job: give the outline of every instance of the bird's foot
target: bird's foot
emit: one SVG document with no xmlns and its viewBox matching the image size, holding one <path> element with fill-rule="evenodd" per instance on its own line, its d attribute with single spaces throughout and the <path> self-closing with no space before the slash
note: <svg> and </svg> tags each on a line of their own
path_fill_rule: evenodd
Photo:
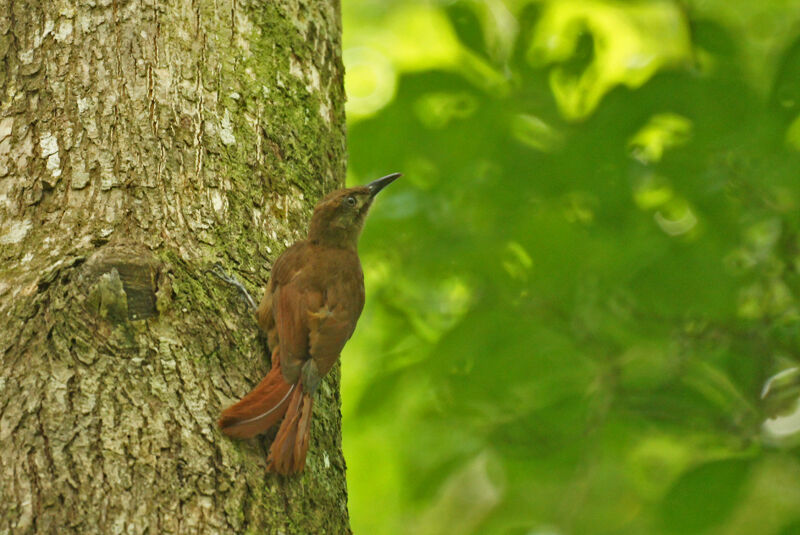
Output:
<svg viewBox="0 0 800 535">
<path fill-rule="evenodd" d="M 244 298 L 254 311 L 257 307 L 255 302 L 244 285 L 236 278 L 226 272 L 220 263 L 215 263 L 212 269 L 207 270 L 225 282 L 238 288 Z"/>
</svg>

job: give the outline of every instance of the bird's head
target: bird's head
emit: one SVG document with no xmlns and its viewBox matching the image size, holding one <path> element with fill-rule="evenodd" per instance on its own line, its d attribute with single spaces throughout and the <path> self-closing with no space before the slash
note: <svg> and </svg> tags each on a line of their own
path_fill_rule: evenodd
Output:
<svg viewBox="0 0 800 535">
<path fill-rule="evenodd" d="M 330 246 L 355 249 L 369 209 L 373 202 L 377 193 L 402 175 L 398 173 L 394 173 L 378 179 L 366 185 L 337 190 L 330 193 L 317 203 L 312 217 L 308 236 L 310 241 Z"/>
</svg>

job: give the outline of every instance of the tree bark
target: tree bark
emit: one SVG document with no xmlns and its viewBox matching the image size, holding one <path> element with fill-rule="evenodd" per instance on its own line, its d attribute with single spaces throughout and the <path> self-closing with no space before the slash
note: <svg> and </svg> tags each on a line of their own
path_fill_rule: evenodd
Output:
<svg viewBox="0 0 800 535">
<path fill-rule="evenodd" d="M 234 291 L 206 271 L 218 261 L 260 296 L 274 259 L 290 243 L 303 236 L 314 199 L 342 184 L 346 164 L 339 3 L 302 0 L 88 0 L 0 1 L 0 526 L 0 533 L 348 533 L 344 460 L 341 454 L 338 373 L 332 374 L 318 393 L 306 470 L 300 477 L 282 478 L 264 471 L 270 437 L 235 443 L 220 434 L 215 424 L 219 411 L 248 391 L 268 370 L 268 354 L 249 311 Z"/>
</svg>

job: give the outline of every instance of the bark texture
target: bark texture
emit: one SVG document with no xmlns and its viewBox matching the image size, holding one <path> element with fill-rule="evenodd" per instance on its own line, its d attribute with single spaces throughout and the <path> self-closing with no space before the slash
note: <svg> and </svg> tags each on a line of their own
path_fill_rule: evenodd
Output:
<svg viewBox="0 0 800 535">
<path fill-rule="evenodd" d="M 319 389 L 306 471 L 298 478 L 281 478 L 264 472 L 268 438 L 235 443 L 219 433 L 214 423 L 219 411 L 250 389 L 268 369 L 268 355 L 249 312 L 233 290 L 205 272 L 215 261 L 237 274 L 259 296 L 276 255 L 304 233 L 314 199 L 343 182 L 345 166 L 343 94 L 338 1 L 272 0 L 0 0 L 0 533 L 349 533 L 340 428 L 337 372 Z"/>
</svg>

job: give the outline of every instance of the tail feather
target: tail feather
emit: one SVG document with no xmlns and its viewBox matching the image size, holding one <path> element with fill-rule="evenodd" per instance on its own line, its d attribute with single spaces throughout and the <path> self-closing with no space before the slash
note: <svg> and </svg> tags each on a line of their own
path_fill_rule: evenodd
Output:
<svg viewBox="0 0 800 535">
<path fill-rule="evenodd" d="M 289 404 L 289 395 L 295 390 L 295 385 L 290 385 L 283 379 L 278 358 L 273 358 L 273 364 L 270 371 L 255 388 L 238 402 L 223 411 L 218 421 L 218 425 L 225 434 L 238 438 L 249 438 L 267 430 L 278 422 L 286 411 Z"/>
<path fill-rule="evenodd" d="M 298 383 L 291 396 L 286 415 L 270 448 L 267 463 L 267 469 L 285 475 L 300 471 L 304 468 L 306 456 L 309 445 L 310 426 L 313 403 L 313 398 L 308 394 L 304 392 L 302 384 Z"/>
</svg>

